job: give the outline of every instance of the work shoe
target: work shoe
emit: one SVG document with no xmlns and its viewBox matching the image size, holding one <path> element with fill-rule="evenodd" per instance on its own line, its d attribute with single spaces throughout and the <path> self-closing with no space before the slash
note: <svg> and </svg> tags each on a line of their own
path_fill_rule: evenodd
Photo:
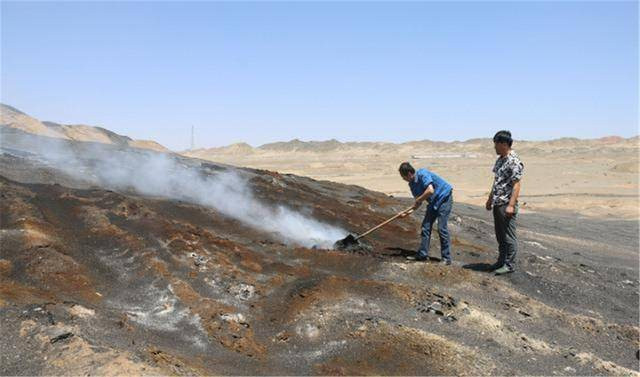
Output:
<svg viewBox="0 0 640 377">
<path fill-rule="evenodd" d="M 416 256 L 408 256 L 407 255 L 406 260 L 411 261 L 425 261 L 429 258 L 427 257 L 423 258 Z"/>
<path fill-rule="evenodd" d="M 499 268 L 494 271 L 495 275 L 502 275 L 514 272 L 515 271 L 511 268 L 505 265 Z"/>
<path fill-rule="evenodd" d="M 447 266 L 452 264 L 452 261 L 450 260 L 442 259 L 439 263 L 439 264 L 444 265 L 446 265 Z"/>
</svg>

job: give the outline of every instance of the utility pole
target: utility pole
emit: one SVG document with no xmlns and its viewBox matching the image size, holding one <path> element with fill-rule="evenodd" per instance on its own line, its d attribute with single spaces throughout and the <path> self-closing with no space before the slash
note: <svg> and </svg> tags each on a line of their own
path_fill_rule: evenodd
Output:
<svg viewBox="0 0 640 377">
<path fill-rule="evenodd" d="M 194 127 L 192 124 L 191 129 L 191 143 L 190 150 L 194 150 L 195 149 L 194 138 Z"/>
</svg>

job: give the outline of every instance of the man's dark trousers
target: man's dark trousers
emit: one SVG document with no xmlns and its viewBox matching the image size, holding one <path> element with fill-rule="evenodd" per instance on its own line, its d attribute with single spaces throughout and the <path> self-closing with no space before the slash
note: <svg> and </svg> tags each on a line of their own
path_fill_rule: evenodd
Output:
<svg viewBox="0 0 640 377">
<path fill-rule="evenodd" d="M 493 212 L 496 238 L 499 244 L 499 258 L 497 264 L 498 267 L 506 266 L 512 270 L 515 270 L 515 259 L 517 252 L 516 218 L 517 217 L 518 207 L 515 207 L 515 212 L 512 217 L 507 217 L 505 212 L 507 205 L 493 206 Z"/>
<path fill-rule="evenodd" d="M 417 259 L 426 259 L 428 256 L 428 252 L 430 244 L 431 233 L 433 224 L 437 218 L 438 226 L 438 232 L 440 240 L 442 260 L 451 261 L 450 248 L 450 236 L 447 225 L 449 216 L 451 212 L 453 203 L 452 193 L 440 204 L 440 205 L 437 209 L 433 209 L 430 205 L 427 209 L 422 225 L 422 229 L 421 233 L 422 239 L 417 255 Z"/>
</svg>

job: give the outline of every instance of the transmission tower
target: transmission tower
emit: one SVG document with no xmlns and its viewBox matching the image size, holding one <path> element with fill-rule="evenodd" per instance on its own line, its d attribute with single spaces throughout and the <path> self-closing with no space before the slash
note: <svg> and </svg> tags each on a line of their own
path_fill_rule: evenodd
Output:
<svg viewBox="0 0 640 377">
<path fill-rule="evenodd" d="M 192 124 L 191 129 L 191 141 L 190 150 L 194 150 L 195 149 L 194 136 L 194 127 Z"/>
</svg>

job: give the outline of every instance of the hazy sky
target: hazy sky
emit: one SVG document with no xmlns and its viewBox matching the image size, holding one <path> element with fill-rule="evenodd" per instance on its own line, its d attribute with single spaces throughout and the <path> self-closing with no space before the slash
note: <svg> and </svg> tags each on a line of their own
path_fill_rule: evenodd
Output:
<svg viewBox="0 0 640 377">
<path fill-rule="evenodd" d="M 209 147 L 244 141 L 254 145 L 296 138 L 307 140 L 360 140 L 403 141 L 422 139 L 455 140 L 492 136 L 496 130 L 508 128 L 520 139 L 545 139 L 567 136 L 590 138 L 613 134 L 629 137 L 638 134 L 638 6 L 636 2 L 477 2 L 345 3 L 119 2 L 15 3 L 2 1 L 1 101 L 42 120 L 97 125 L 134 138 L 151 139 L 177 150 L 189 148 L 191 125 L 196 127 L 196 147 Z"/>
</svg>

